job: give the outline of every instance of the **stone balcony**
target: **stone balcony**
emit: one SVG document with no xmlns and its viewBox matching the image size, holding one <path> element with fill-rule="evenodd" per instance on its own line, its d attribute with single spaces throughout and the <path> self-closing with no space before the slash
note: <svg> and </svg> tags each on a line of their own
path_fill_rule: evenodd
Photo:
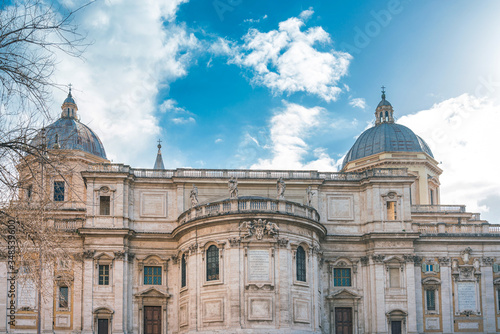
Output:
<svg viewBox="0 0 500 334">
<path fill-rule="evenodd" d="M 204 218 L 231 214 L 262 213 L 282 214 L 309 219 L 318 223 L 320 218 L 318 213 L 314 208 L 297 203 L 284 200 L 277 200 L 261 197 L 250 196 L 231 199 L 227 199 L 198 205 L 184 212 L 179 216 L 178 221 L 180 225 L 184 224 L 191 221 Z"/>
</svg>

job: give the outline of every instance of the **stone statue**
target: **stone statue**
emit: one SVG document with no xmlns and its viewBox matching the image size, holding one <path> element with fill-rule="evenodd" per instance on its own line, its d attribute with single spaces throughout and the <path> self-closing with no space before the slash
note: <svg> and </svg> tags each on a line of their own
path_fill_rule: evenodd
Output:
<svg viewBox="0 0 500 334">
<path fill-rule="evenodd" d="M 228 185 L 230 198 L 237 198 L 238 196 L 238 181 L 234 177 L 230 177 L 232 178 L 228 181 Z"/>
<path fill-rule="evenodd" d="M 198 205 L 198 189 L 193 183 L 193 187 L 190 193 L 191 205 L 191 207 Z"/>
<path fill-rule="evenodd" d="M 286 185 L 282 177 L 280 177 L 277 181 L 277 198 L 280 199 L 284 200 L 285 199 L 284 195 L 286 187 Z"/>
<path fill-rule="evenodd" d="M 314 195 L 314 193 L 311 186 L 308 186 L 306 190 L 307 194 L 307 205 L 310 206 L 311 206 L 312 202 L 312 199 Z"/>
</svg>

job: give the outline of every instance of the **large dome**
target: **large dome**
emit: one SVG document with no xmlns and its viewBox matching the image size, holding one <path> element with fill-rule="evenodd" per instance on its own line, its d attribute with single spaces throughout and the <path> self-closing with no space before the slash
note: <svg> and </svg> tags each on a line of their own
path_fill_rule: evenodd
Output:
<svg viewBox="0 0 500 334">
<path fill-rule="evenodd" d="M 383 91 L 382 100 L 377 107 L 375 114 L 376 118 L 376 125 L 368 129 L 361 134 L 356 141 L 345 157 L 342 166 L 342 170 L 349 162 L 383 152 L 423 152 L 434 158 L 432 152 L 427 144 L 423 139 L 418 136 L 410 129 L 400 124 L 394 123 L 393 112 L 392 106 L 385 98 L 385 93 Z"/>
<path fill-rule="evenodd" d="M 45 128 L 46 144 L 48 149 L 61 148 L 59 149 L 78 150 L 83 151 L 105 159 L 107 159 L 103 145 L 98 136 L 88 127 L 79 121 L 76 114 L 77 108 L 76 104 L 72 96 L 70 91 L 62 106 L 62 113 L 60 118 L 55 122 Z M 41 144 L 41 133 L 39 133 L 32 142 L 32 145 L 37 146 Z"/>
<path fill-rule="evenodd" d="M 61 149 L 80 150 L 94 155 L 106 159 L 106 154 L 102 143 L 96 134 L 88 127 L 77 120 L 70 118 L 61 118 L 45 128 L 46 134 L 46 142 L 49 149 L 57 147 Z M 40 133 L 37 137 L 37 142 L 39 142 Z"/>
</svg>

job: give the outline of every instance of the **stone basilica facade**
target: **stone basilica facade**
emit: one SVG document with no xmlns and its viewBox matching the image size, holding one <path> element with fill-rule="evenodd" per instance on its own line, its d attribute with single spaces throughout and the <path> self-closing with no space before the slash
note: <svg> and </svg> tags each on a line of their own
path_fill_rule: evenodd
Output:
<svg viewBox="0 0 500 334">
<path fill-rule="evenodd" d="M 153 169 L 138 169 L 108 161 L 102 144 L 94 132 L 77 120 L 77 104 L 70 93 L 63 104 L 61 118 L 45 130 L 49 149 L 68 152 L 67 168 L 59 173 L 47 173 L 44 186 L 49 187 L 53 204 L 49 219 L 71 239 L 66 246 L 75 259 L 63 271 L 71 278 L 70 284 L 57 281 L 57 271 L 44 278 L 55 293 L 42 303 L 42 333 L 325 333 L 348 334 L 377 333 L 500 333 L 500 228 L 465 210 L 465 206 L 441 204 L 439 176 L 442 172 L 425 141 L 406 127 L 394 122 L 393 108 L 384 95 L 375 112 L 376 124 L 360 135 L 345 158 L 341 172 L 290 170 L 164 169 L 160 149 Z M 37 330 L 34 289 L 18 288 L 15 325 L 9 325 L 6 268 L 6 259 L 4 255 L 0 260 L 0 333 L 33 333 Z M 31 191 L 22 191 L 20 200 L 30 201 Z M 23 178 L 28 185 L 31 178 L 27 173 Z"/>
</svg>

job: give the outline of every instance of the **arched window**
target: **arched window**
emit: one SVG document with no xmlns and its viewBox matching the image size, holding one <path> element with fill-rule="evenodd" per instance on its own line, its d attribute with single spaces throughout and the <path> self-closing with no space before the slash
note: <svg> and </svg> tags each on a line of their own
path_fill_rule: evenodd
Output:
<svg viewBox="0 0 500 334">
<path fill-rule="evenodd" d="M 385 114 L 385 121 L 388 121 L 389 117 L 388 111 L 386 111 Z"/>
<path fill-rule="evenodd" d="M 219 250 L 215 245 L 211 245 L 207 250 L 206 256 L 207 260 L 207 281 L 210 281 L 219 280 Z"/>
<path fill-rule="evenodd" d="M 186 259 L 185 254 L 183 254 L 181 260 L 181 287 L 185 287 L 187 282 L 186 279 Z"/>
<path fill-rule="evenodd" d="M 296 256 L 296 277 L 297 281 L 307 282 L 306 281 L 306 255 L 304 250 L 302 246 L 297 247 Z"/>
<path fill-rule="evenodd" d="M 383 122 L 383 114 L 384 113 L 380 112 L 380 122 Z"/>
</svg>

